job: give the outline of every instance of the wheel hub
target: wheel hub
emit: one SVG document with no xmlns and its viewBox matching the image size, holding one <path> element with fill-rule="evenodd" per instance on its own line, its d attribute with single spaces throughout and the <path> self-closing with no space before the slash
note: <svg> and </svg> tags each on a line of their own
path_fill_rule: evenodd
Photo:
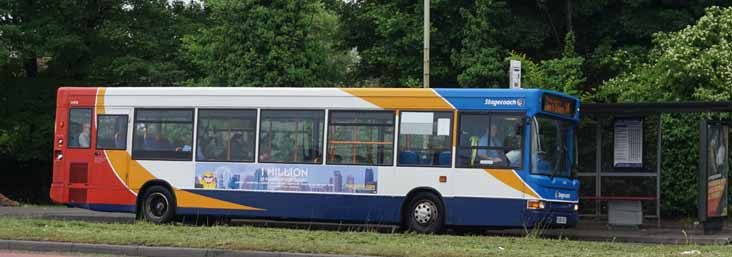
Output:
<svg viewBox="0 0 732 257">
<path fill-rule="evenodd" d="M 417 204 L 414 211 L 414 215 L 415 221 L 416 221 L 420 224 L 427 224 L 431 223 L 436 215 L 436 207 L 433 202 L 428 201 L 424 201 Z"/>
<path fill-rule="evenodd" d="M 166 196 L 160 193 L 155 193 L 150 196 L 149 210 L 149 213 L 158 218 L 164 216 L 164 215 L 167 211 L 168 207 L 168 201 Z"/>
</svg>

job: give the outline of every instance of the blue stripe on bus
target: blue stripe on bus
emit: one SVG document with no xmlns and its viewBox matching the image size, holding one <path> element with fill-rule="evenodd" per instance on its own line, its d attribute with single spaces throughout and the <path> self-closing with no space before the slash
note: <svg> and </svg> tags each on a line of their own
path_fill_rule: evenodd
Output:
<svg viewBox="0 0 732 257">
<path fill-rule="evenodd" d="M 280 193 L 264 192 L 238 191 L 203 190 L 189 190 L 194 193 L 237 203 L 251 205 L 266 209 L 268 211 L 253 211 L 201 208 L 177 208 L 176 215 L 210 215 L 236 217 L 282 218 L 280 219 L 339 221 L 378 224 L 398 224 L 400 221 L 399 212 L 405 197 L 320 194 Z M 445 197 L 443 200 L 447 211 L 446 224 L 464 226 L 531 227 L 536 223 L 545 220 L 555 220 L 557 215 L 567 217 L 568 224 L 576 224 L 578 218 L 576 213 L 563 206 L 552 211 L 530 211 L 525 210 L 526 200 L 513 199 L 459 197 Z M 69 203 L 74 207 L 107 212 L 124 212 L 133 213 L 137 210 L 134 205 L 92 204 Z"/>
<path fill-rule="evenodd" d="M 316 220 L 354 222 L 377 224 L 398 224 L 400 220 L 400 211 L 405 197 L 387 196 L 332 194 L 304 194 L 300 193 L 209 190 L 187 190 L 190 192 L 235 203 L 266 209 L 266 211 L 253 211 L 199 208 L 177 208 L 177 214 L 184 215 L 214 215 L 236 217 L 271 218 L 301 220 Z M 526 212 L 526 200 L 517 199 L 484 198 L 462 197 L 443 197 L 447 213 L 445 221 L 447 225 L 517 227 L 532 226 L 534 222 L 548 216 L 550 212 Z M 576 221 L 576 213 L 560 210 L 561 216 L 568 216 L 568 221 Z"/>
<path fill-rule="evenodd" d="M 82 208 L 96 211 L 109 212 L 119 212 L 136 213 L 136 205 L 128 205 L 106 204 L 98 204 L 76 203 L 68 203 L 67 205 L 78 208 Z"/>
<path fill-rule="evenodd" d="M 221 215 L 251 217 L 262 217 L 319 220 L 357 221 L 371 223 L 399 223 L 399 211 L 404 198 L 405 197 L 363 195 L 329 194 L 313 194 L 274 192 L 235 191 L 221 190 L 186 190 L 192 193 L 234 203 L 265 209 L 265 211 L 254 211 L 186 208 L 179 208 L 178 213 L 184 215 Z"/>
</svg>

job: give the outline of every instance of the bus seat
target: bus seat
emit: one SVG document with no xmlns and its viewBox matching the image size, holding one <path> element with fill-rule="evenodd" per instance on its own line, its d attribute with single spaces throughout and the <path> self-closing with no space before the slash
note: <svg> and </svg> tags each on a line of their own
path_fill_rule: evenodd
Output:
<svg viewBox="0 0 732 257">
<path fill-rule="evenodd" d="M 418 156 L 419 158 L 419 164 L 422 165 L 432 165 L 433 163 L 434 156 L 431 154 L 422 154 Z"/>
<path fill-rule="evenodd" d="M 438 161 L 438 165 L 443 166 L 451 166 L 451 162 L 452 156 L 451 151 L 444 151 L 439 153 Z"/>
<path fill-rule="evenodd" d="M 403 164 L 414 165 L 418 164 L 418 156 L 416 152 L 410 151 L 402 151 L 400 152 L 399 153 L 399 164 Z"/>
</svg>

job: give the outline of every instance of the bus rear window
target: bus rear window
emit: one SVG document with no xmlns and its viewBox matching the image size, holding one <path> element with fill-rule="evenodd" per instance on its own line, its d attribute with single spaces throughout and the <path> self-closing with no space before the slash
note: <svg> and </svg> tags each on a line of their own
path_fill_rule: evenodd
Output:
<svg viewBox="0 0 732 257">
<path fill-rule="evenodd" d="M 68 148 L 89 148 L 91 141 L 91 109 L 87 108 L 71 108 L 69 114 L 68 139 Z"/>
</svg>

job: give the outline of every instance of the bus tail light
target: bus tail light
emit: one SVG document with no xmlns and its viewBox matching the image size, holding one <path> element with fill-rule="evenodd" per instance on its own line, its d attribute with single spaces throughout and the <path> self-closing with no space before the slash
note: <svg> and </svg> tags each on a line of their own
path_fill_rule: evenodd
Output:
<svg viewBox="0 0 732 257">
<path fill-rule="evenodd" d="M 527 208 L 530 209 L 543 209 L 546 207 L 544 201 L 534 200 L 528 200 L 527 203 Z"/>
</svg>

